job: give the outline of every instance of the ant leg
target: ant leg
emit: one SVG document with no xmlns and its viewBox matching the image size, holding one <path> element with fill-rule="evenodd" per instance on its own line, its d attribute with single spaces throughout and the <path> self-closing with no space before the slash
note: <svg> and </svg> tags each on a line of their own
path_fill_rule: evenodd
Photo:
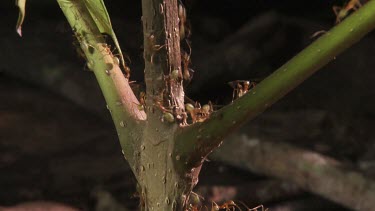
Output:
<svg viewBox="0 0 375 211">
<path fill-rule="evenodd" d="M 338 6 L 334 6 L 332 7 L 334 14 L 335 12 L 336 20 L 336 24 L 340 22 L 341 22 L 341 17 L 340 19 L 339 14 L 342 9 L 343 8 Z"/>
</svg>

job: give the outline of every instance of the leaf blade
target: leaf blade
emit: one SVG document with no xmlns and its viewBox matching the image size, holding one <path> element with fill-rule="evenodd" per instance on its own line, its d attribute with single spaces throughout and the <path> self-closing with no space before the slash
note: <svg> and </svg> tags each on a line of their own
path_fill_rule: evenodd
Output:
<svg viewBox="0 0 375 211">
<path fill-rule="evenodd" d="M 96 24 L 102 34 L 104 33 L 109 35 L 112 39 L 119 54 L 121 63 L 122 63 L 124 69 L 126 70 L 126 66 L 120 46 L 112 26 L 109 15 L 103 0 L 83 0 L 92 17 Z"/>
<path fill-rule="evenodd" d="M 19 14 L 16 26 L 16 30 L 20 37 L 22 37 L 22 25 L 24 21 L 25 15 L 25 10 L 26 0 L 16 0 L 16 5 L 19 9 Z"/>
</svg>

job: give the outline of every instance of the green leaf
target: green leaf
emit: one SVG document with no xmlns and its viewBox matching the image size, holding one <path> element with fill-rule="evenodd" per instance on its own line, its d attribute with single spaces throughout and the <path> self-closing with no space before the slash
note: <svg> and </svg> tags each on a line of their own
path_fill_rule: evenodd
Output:
<svg viewBox="0 0 375 211">
<path fill-rule="evenodd" d="M 96 24 L 102 34 L 104 33 L 110 35 L 120 55 L 120 59 L 123 66 L 126 70 L 125 63 L 122 52 L 115 34 L 111 24 L 110 18 L 109 16 L 103 0 L 82 0 L 85 4 Z"/>
<path fill-rule="evenodd" d="M 22 25 L 24 20 L 25 14 L 25 10 L 26 0 L 16 0 L 16 5 L 19 9 L 19 16 L 17 21 L 16 30 L 20 37 L 21 36 L 22 38 Z"/>
</svg>

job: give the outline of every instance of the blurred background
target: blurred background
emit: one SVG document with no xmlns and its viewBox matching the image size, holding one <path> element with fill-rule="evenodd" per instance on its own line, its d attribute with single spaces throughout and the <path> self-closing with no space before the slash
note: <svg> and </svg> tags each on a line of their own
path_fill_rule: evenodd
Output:
<svg viewBox="0 0 375 211">
<path fill-rule="evenodd" d="M 77 53 L 74 36 L 56 1 L 31 1 L 27 2 L 26 18 L 23 27 L 23 37 L 18 36 L 15 29 L 18 13 L 13 1 L 0 2 L 0 107 L 0 206 L 15 206 L 27 202 L 40 201 L 39 206 L 47 206 L 43 202 L 60 202 L 55 206 L 70 206 L 83 210 L 135 210 L 139 204 L 136 192 L 135 179 L 123 158 L 113 125 L 93 73 L 88 71 L 84 61 Z M 234 80 L 260 81 L 315 40 L 314 33 L 323 30 L 328 30 L 335 25 L 336 17 L 332 9 L 333 5 L 342 6 L 346 1 L 313 0 L 309 1 L 286 0 L 282 1 L 260 0 L 204 0 L 186 0 L 187 17 L 191 25 L 192 68 L 195 76 L 186 89 L 187 96 L 204 104 L 209 100 L 219 107 L 231 102 L 233 89 L 227 83 Z M 272 140 L 288 143 L 332 157 L 363 172 L 370 178 L 375 178 L 375 135 L 373 131 L 375 120 L 375 92 L 373 88 L 375 61 L 372 57 L 375 52 L 375 33 L 370 33 L 365 38 L 342 54 L 255 120 L 248 123 L 249 131 Z M 231 199 L 242 201 L 250 207 L 262 204 L 272 210 L 347 210 L 339 205 L 307 192 L 293 184 L 234 167 L 225 163 L 211 160 L 205 164 L 195 191 L 207 200 L 214 200 L 221 203 Z M 143 40 L 141 20 L 141 2 L 135 1 L 106 0 L 106 5 L 123 52 L 130 57 L 131 79 L 139 85 L 143 82 Z"/>
</svg>

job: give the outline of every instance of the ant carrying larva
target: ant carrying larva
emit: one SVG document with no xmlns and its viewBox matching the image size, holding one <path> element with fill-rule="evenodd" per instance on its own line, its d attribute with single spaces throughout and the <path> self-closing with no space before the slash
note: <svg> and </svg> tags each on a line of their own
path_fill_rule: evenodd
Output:
<svg viewBox="0 0 375 211">
<path fill-rule="evenodd" d="M 193 124 L 194 123 L 199 122 L 203 122 L 210 117 L 211 114 L 214 110 L 211 101 L 209 101 L 208 104 L 201 106 L 201 104 L 197 102 L 196 101 L 195 106 L 190 103 L 185 104 L 185 109 L 190 115 Z"/>
</svg>

